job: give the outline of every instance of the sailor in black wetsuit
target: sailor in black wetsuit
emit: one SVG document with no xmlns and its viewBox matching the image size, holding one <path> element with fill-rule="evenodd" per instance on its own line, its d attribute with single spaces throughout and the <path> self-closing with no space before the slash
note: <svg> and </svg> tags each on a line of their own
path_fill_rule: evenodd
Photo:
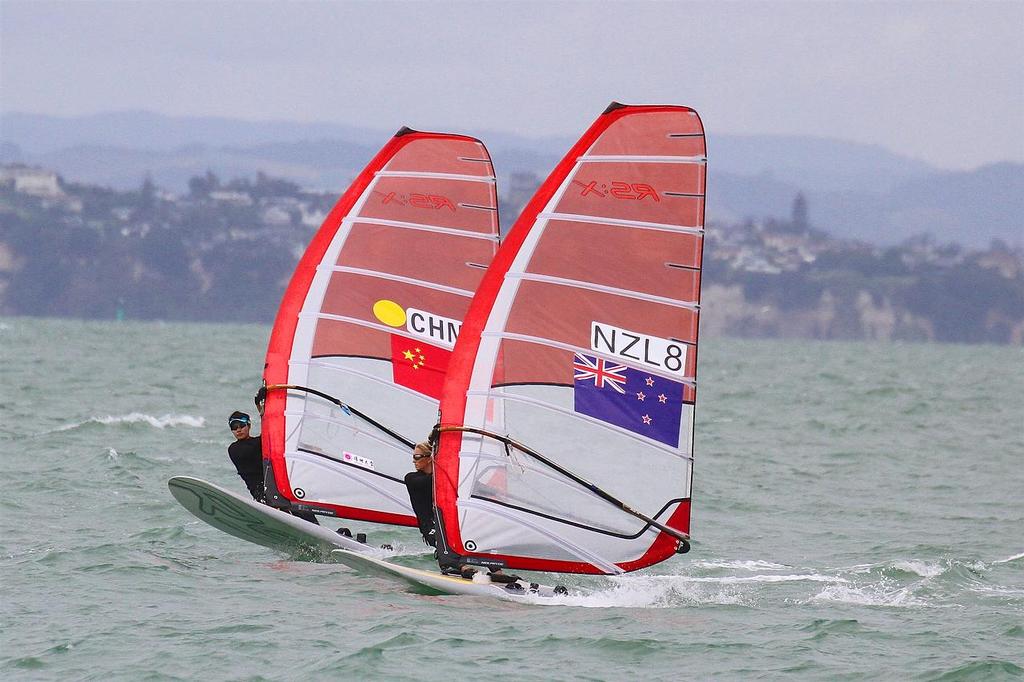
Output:
<svg viewBox="0 0 1024 682">
<path fill-rule="evenodd" d="M 265 504 L 264 468 L 262 454 L 261 436 L 251 436 L 251 417 L 247 414 L 236 410 L 229 418 L 229 427 L 236 439 L 228 448 L 228 455 L 255 501 Z M 320 525 L 313 513 L 291 510 L 293 515 L 314 524 Z"/>
<path fill-rule="evenodd" d="M 249 415 L 236 410 L 229 418 L 229 427 L 236 439 L 228 448 L 229 457 L 253 498 L 258 502 L 264 502 L 264 479 L 261 440 L 260 436 L 250 436 L 251 420 Z"/>
<path fill-rule="evenodd" d="M 408 473 L 404 478 L 420 531 L 426 543 L 437 548 L 434 514 L 433 485 L 433 447 L 430 441 L 415 444 L 412 457 L 415 471 Z M 454 573 L 470 580 L 478 569 L 459 563 L 446 563 L 435 549 L 435 558 L 438 558 L 442 573 Z M 489 572 L 490 579 L 494 582 L 505 583 L 514 583 L 519 580 L 519 576 L 503 574 L 500 568 Z M 436 431 L 430 435 L 432 440 L 438 436 Z"/>
<path fill-rule="evenodd" d="M 421 442 L 414 447 L 412 456 L 415 471 L 408 473 L 404 478 L 409 494 L 412 507 L 417 519 L 419 529 L 426 543 L 432 546 L 436 546 L 434 523 L 433 490 L 433 469 L 432 448 L 429 442 Z"/>
</svg>

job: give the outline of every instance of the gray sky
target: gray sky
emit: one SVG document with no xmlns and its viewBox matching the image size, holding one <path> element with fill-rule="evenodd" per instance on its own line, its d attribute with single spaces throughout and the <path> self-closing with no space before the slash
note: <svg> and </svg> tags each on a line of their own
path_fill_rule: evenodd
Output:
<svg viewBox="0 0 1024 682">
<path fill-rule="evenodd" d="M 609 102 L 686 104 L 699 110 L 710 133 L 815 135 L 872 143 L 954 170 L 1002 160 L 1024 161 L 1024 2 L 595 2 L 60 2 L 0 0 L 0 110 L 66 115 L 141 108 L 168 114 L 336 122 L 391 130 L 403 125 L 438 130 L 493 129 L 531 136 L 580 133 Z"/>
</svg>

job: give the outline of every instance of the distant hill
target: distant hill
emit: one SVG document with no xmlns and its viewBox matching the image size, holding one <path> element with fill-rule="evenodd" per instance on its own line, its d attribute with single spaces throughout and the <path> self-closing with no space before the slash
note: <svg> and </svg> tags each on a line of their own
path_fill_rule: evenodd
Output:
<svg viewBox="0 0 1024 682">
<path fill-rule="evenodd" d="M 306 123 L 283 121 L 250 121 L 213 117 L 179 117 L 139 111 L 125 111 L 74 117 L 61 117 L 19 113 L 0 113 L 0 141 L 16 144 L 23 154 L 33 157 L 50 157 L 56 152 L 81 146 L 171 153 L 197 145 L 214 150 L 229 149 L 263 150 L 271 159 L 299 148 L 310 153 L 302 161 L 312 164 L 318 151 L 313 147 L 324 140 L 377 149 L 396 131 L 369 127 L 357 127 L 328 123 Z M 718 134 L 711 125 L 708 131 L 709 156 L 715 160 L 715 170 L 743 176 L 771 175 L 774 179 L 812 190 L 858 189 L 883 190 L 908 179 L 933 171 L 927 164 L 888 151 L 878 146 L 815 137 L 730 135 Z M 508 170 L 539 170 L 545 174 L 575 141 L 571 136 L 534 138 L 484 128 L 456 131 L 482 138 L 494 154 L 507 157 Z M 581 132 L 591 121 L 579 121 Z M 366 159 L 362 157 L 355 166 L 361 168 Z"/>
<path fill-rule="evenodd" d="M 945 172 L 877 146 L 823 138 L 794 136 L 741 136 L 716 134 L 709 129 L 708 218 L 726 220 L 788 215 L 795 195 L 802 191 L 809 201 L 811 222 L 837 236 L 891 244 L 923 232 L 974 247 L 983 247 L 995 237 L 1014 244 L 1024 241 L 1020 217 L 1024 212 L 1024 165 L 1004 163 L 965 172 Z M 175 117 L 147 112 L 118 112 L 68 118 L 16 113 L 0 114 L 0 161 L 19 161 L 54 169 L 70 180 L 107 185 L 119 189 L 138 187 L 145 176 L 174 191 L 182 191 L 191 177 L 210 169 L 222 177 L 253 177 L 258 172 L 290 179 L 310 188 L 340 192 L 394 131 L 332 124 L 279 121 L 248 121 L 209 117 Z M 510 133 L 482 130 L 458 131 L 485 139 L 504 187 L 512 172 L 529 172 L 543 178 L 573 143 L 571 137 L 528 138 Z"/>
<path fill-rule="evenodd" d="M 930 233 L 941 241 L 952 241 L 975 247 L 987 246 L 995 237 L 1011 244 L 1024 244 L 1024 164 L 999 163 L 964 172 L 936 172 L 904 182 L 886 192 L 863 194 L 848 192 L 808 193 L 813 220 L 835 232 L 878 243 L 893 243 L 915 234 Z"/>
</svg>

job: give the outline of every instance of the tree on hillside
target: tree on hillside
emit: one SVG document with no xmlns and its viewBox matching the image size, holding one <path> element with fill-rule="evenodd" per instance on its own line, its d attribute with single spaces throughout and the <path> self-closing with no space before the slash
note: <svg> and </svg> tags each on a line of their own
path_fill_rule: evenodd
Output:
<svg viewBox="0 0 1024 682">
<path fill-rule="evenodd" d="M 191 178 L 188 183 L 190 195 L 191 198 L 196 199 L 206 198 L 211 192 L 220 188 L 220 183 L 219 179 L 209 168 L 204 176 L 196 176 Z"/>
<path fill-rule="evenodd" d="M 808 204 L 805 196 L 802 192 L 798 192 L 793 202 L 791 214 L 791 223 L 794 231 L 801 233 L 807 232 L 810 226 L 808 216 Z"/>
</svg>

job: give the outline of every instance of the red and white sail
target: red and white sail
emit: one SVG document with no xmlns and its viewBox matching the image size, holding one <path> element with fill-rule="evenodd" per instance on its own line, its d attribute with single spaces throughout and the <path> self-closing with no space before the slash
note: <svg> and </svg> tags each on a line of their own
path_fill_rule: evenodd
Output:
<svg viewBox="0 0 1024 682">
<path fill-rule="evenodd" d="M 438 402 L 450 355 L 473 294 L 496 250 L 499 236 L 495 177 L 489 154 L 480 140 L 457 135 L 402 130 L 384 146 L 333 208 L 303 256 L 286 291 L 270 339 L 264 375 L 266 385 L 299 385 L 334 397 L 413 441 L 424 439 L 437 418 Z M 308 390 L 269 390 L 263 420 L 263 449 L 271 467 L 267 493 L 324 514 L 403 525 L 417 525 L 402 477 L 411 469 L 409 446 Z"/>
<path fill-rule="evenodd" d="M 676 106 L 614 106 L 603 113 L 544 182 L 513 227 L 478 290 L 452 358 L 441 404 L 442 424 L 506 434 L 637 511 L 685 535 L 689 529 L 697 343 L 703 237 L 706 152 L 702 123 L 694 110 Z M 677 549 L 678 541 L 544 463 L 492 437 L 447 430 L 441 436 L 435 467 L 435 497 L 446 547 L 471 561 L 499 563 L 521 569 L 610 574 L 639 569 L 670 557 Z"/>
</svg>

